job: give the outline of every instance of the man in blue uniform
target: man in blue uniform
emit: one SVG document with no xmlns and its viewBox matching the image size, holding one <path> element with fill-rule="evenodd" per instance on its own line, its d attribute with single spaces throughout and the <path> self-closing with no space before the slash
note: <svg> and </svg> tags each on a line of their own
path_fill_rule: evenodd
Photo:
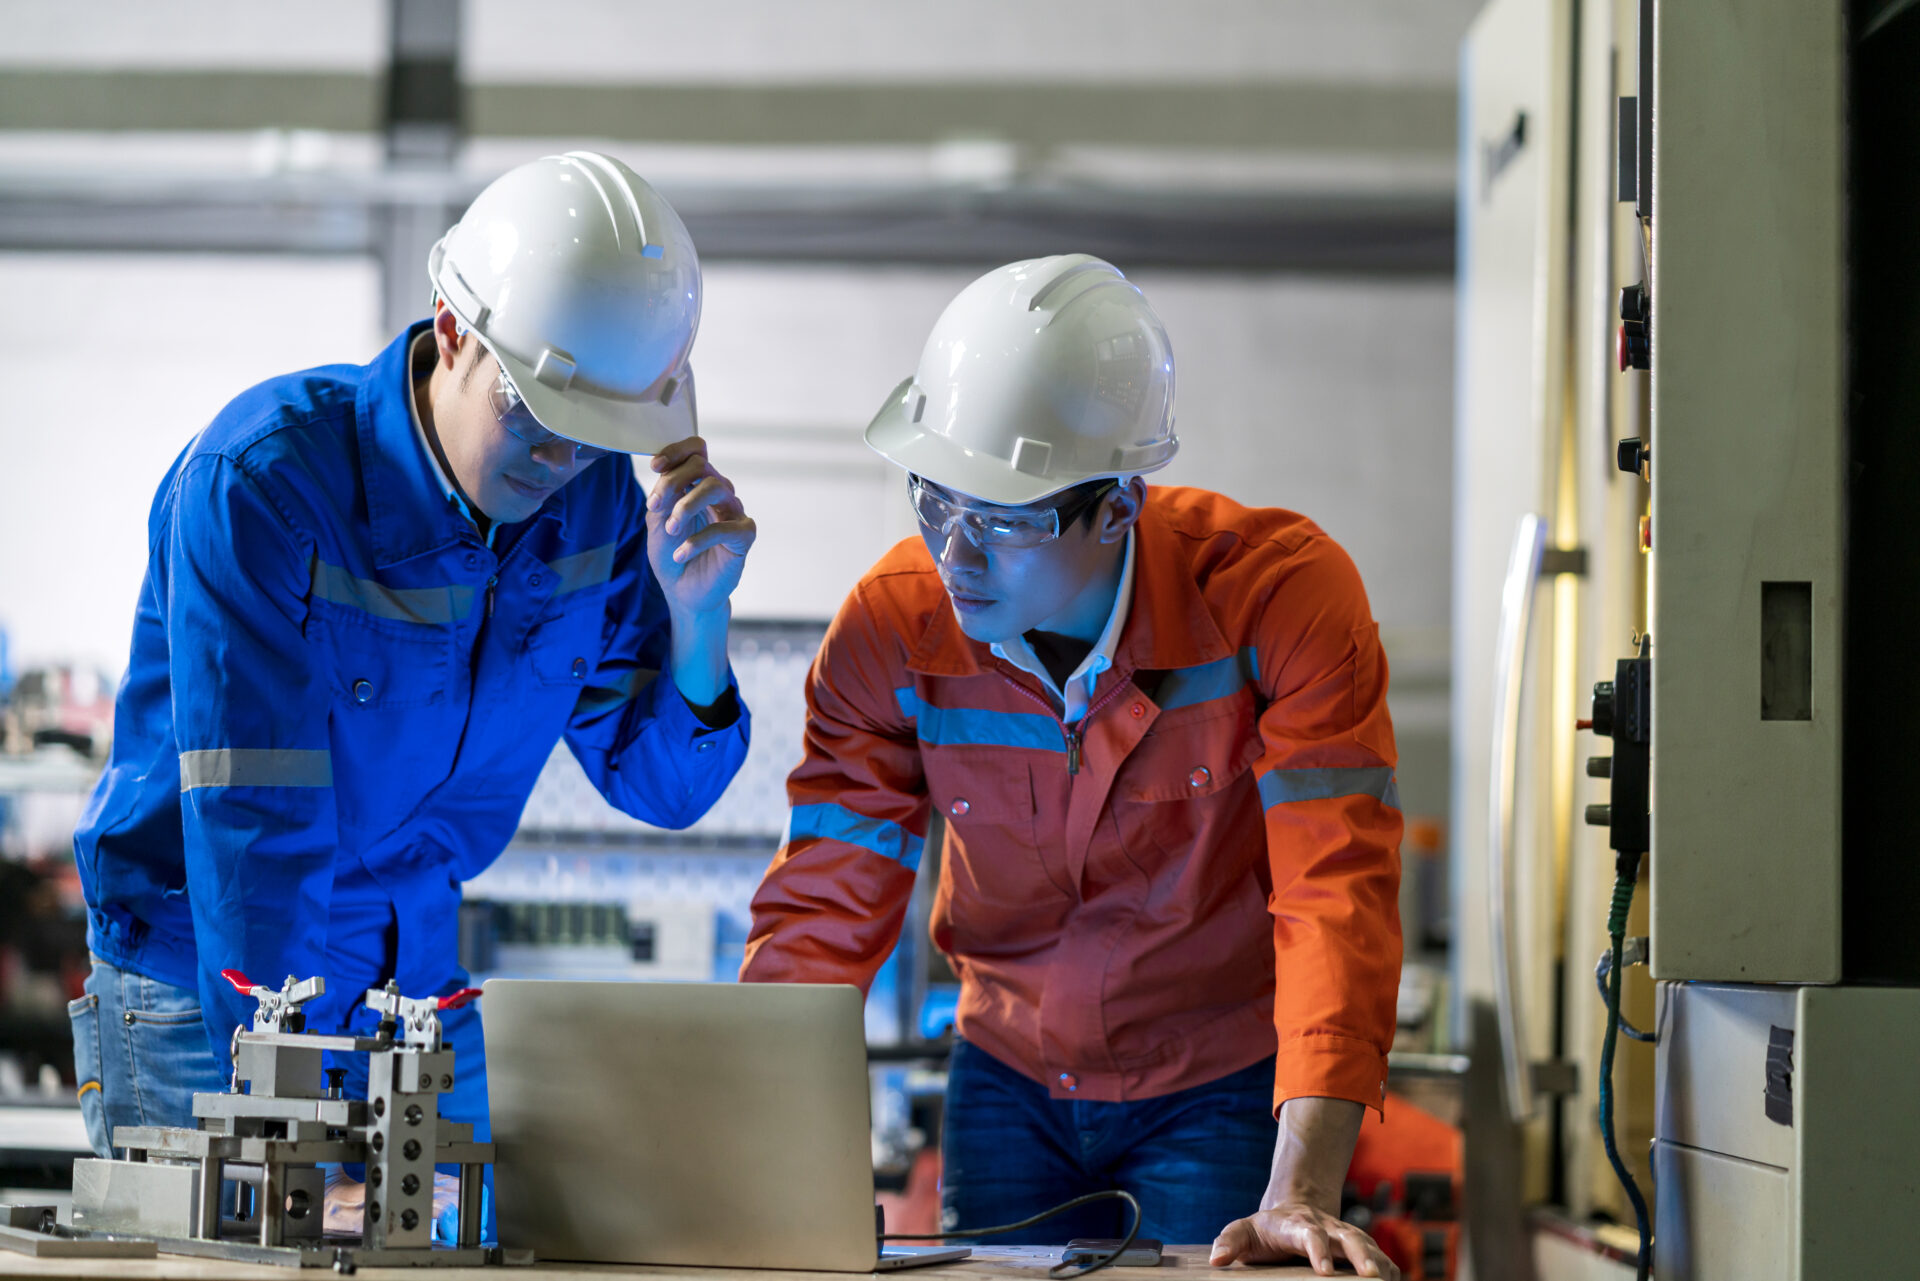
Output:
<svg viewBox="0 0 1920 1281">
<path fill-rule="evenodd" d="M 700 267 L 684 227 L 667 203 L 620 162 L 584 151 L 524 164 L 493 183 L 430 255 L 436 314 L 403 332 L 367 366 L 331 365 L 273 379 L 241 394 L 188 446 L 161 483 L 149 520 L 150 555 L 108 764 L 75 835 L 95 966 L 72 1015 L 81 1100 L 93 1148 L 107 1156 L 113 1126 L 192 1124 L 192 1094 L 226 1086 L 231 1036 L 255 1005 L 220 977 L 229 968 L 276 989 L 285 976 L 324 975 L 328 993 L 306 1008 L 310 1028 L 372 1028 L 363 992 L 394 978 L 407 996 L 446 994 L 466 985 L 454 945 L 461 884 L 497 857 L 558 738 L 610 803 L 649 823 L 682 827 L 708 810 L 744 759 L 749 725 L 725 656 L 730 600 L 755 528 L 695 434 L 690 352 L 700 309 Z M 459 1080 L 442 1113 L 487 1133 L 484 1061 L 477 1007 L 443 1014 Z M 643 492 L 628 454 L 652 454 L 652 493 Z M 365 1057 L 345 1063 L 350 1093 L 365 1090 Z"/>
</svg>

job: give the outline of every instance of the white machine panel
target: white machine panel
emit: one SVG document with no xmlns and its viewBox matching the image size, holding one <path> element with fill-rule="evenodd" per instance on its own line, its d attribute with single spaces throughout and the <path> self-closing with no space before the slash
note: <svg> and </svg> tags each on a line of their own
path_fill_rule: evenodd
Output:
<svg viewBox="0 0 1920 1281">
<path fill-rule="evenodd" d="M 1797 989 L 1786 987 L 1728 987 L 1700 984 L 1661 985 L 1655 1134 L 1661 1139 L 1782 1168 L 1792 1165 L 1795 1139 L 1792 1127 L 1769 1120 L 1764 1111 L 1769 1045 L 1776 1027 L 1791 1035 L 1797 1027 Z"/>
<path fill-rule="evenodd" d="M 1748 0 L 1662 0 L 1656 5 L 1653 278 L 1651 633 L 1653 637 L 1652 962 L 1656 978 L 1745 982 L 1837 982 L 1841 976 L 1840 780 L 1841 776 L 1840 617 L 1843 584 L 1845 8 L 1841 0 L 1804 0 L 1755 8 Z"/>
<path fill-rule="evenodd" d="M 1656 1139 L 1652 1153 L 1656 1196 L 1653 1274 L 1663 1281 L 1754 1281 L 1758 1278 L 1785 1278 L 1788 1274 L 1791 1230 L 1789 1173 L 1782 1169 Z"/>
</svg>

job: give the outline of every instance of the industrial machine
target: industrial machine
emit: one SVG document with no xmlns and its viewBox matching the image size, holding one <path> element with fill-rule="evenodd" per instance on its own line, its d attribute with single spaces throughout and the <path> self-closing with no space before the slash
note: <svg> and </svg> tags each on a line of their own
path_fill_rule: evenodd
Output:
<svg viewBox="0 0 1920 1281">
<path fill-rule="evenodd" d="M 1901 316 L 1858 311 L 1869 275 L 1914 260 L 1909 236 L 1891 256 L 1862 228 L 1876 194 L 1855 176 L 1911 153 L 1911 144 L 1877 159 L 1854 131 L 1874 129 L 1879 112 L 1849 111 L 1849 94 L 1904 80 L 1907 121 L 1913 120 L 1913 77 L 1875 59 L 1920 47 L 1911 7 L 1820 1 L 1773 6 L 1661 2 L 1642 5 L 1643 64 L 1653 69 L 1637 109 L 1640 211 L 1651 273 L 1623 296 L 1622 364 L 1650 370 L 1651 438 L 1622 442 L 1619 464 L 1651 478 L 1647 756 L 1635 779 L 1614 773 L 1608 820 L 1618 849 L 1622 820 L 1642 825 L 1651 868 L 1650 967 L 1659 989 L 1652 1265 L 1663 1281 L 1844 1277 L 1887 1262 L 1884 1243 L 1860 1236 L 1858 1224 L 1898 1222 L 1920 1163 L 1920 1110 L 1906 1084 L 1920 1050 L 1920 963 L 1874 819 L 1886 804 L 1848 779 L 1866 761 L 1854 723 L 1905 715 L 1873 670 L 1892 656 L 1857 644 L 1884 610 L 1904 610 L 1915 589 L 1898 577 L 1862 576 L 1849 559 L 1872 556 L 1872 486 L 1857 487 L 1884 442 L 1910 439 L 1911 404 L 1869 394 L 1879 373 L 1854 345 Z"/>
<path fill-rule="evenodd" d="M 1463 64 L 1462 335 L 1455 699 L 1466 792 L 1456 802 L 1467 874 L 1455 907 L 1465 918 L 1491 904 L 1490 956 L 1463 955 L 1462 989 L 1499 1012 L 1473 1050 L 1502 1068 L 1494 1139 L 1469 1121 L 1469 1171 L 1512 1141 L 1536 1231 L 1546 1206 L 1631 1227 L 1603 1235 L 1618 1267 L 1671 1280 L 1850 1277 L 1887 1264 L 1888 1239 L 1860 1227 L 1902 1221 L 1920 1159 L 1920 1105 L 1905 1084 L 1920 1053 L 1920 952 L 1909 919 L 1920 876 L 1909 857 L 1908 740 L 1920 690 L 1906 657 L 1920 612 L 1920 530 L 1911 513 L 1920 464 L 1910 427 L 1920 409 L 1920 261 L 1910 231 L 1919 208 L 1920 7 L 1907 0 L 1820 0 L 1757 6 L 1737 0 L 1493 0 L 1474 27 Z M 1557 1276 L 1542 1249 L 1490 1256 L 1485 1232 L 1472 1249 L 1481 1275 Z"/>
<path fill-rule="evenodd" d="M 483 1175 L 494 1159 L 493 1144 L 473 1142 L 471 1125 L 441 1118 L 438 1096 L 454 1087 L 454 1052 L 443 1046 L 439 1013 L 479 997 L 476 988 L 437 998 L 407 998 L 394 983 L 366 992 L 365 1004 L 381 1016 L 373 1036 L 325 1035 L 306 1030 L 302 1007 L 325 991 L 323 978 L 288 979 L 278 990 L 255 985 L 236 970 L 222 974 L 259 1003 L 251 1027 L 234 1031 L 231 1090 L 194 1096 L 196 1128 L 118 1127 L 113 1136 L 125 1159 L 80 1159 L 74 1166 L 73 1239 L 151 1237 L 164 1252 L 291 1266 L 471 1266 L 509 1261 L 499 1248 L 481 1246 Z M 355 1239 L 324 1232 L 324 1164 L 365 1162 L 366 1198 L 362 1233 Z M 442 1246 L 432 1241 L 435 1163 L 459 1166 L 457 1243 Z M 344 1097 L 342 1068 L 322 1068 L 323 1052 L 367 1054 L 370 1068 L 367 1099 Z"/>
</svg>

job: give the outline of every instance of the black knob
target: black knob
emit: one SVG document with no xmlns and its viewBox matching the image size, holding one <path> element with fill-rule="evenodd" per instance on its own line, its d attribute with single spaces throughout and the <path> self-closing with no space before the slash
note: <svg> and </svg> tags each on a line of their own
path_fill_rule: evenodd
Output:
<svg viewBox="0 0 1920 1281">
<path fill-rule="evenodd" d="M 1650 298 L 1644 285 L 1637 284 L 1621 288 L 1619 296 L 1619 316 L 1622 321 L 1645 322 L 1650 317 Z"/>
<path fill-rule="evenodd" d="M 1641 438 L 1625 438 L 1618 442 L 1616 452 L 1616 464 L 1620 471 L 1650 479 L 1651 461 L 1651 449 L 1644 447 Z"/>
<path fill-rule="evenodd" d="M 1610 779 L 1612 774 L 1612 757 L 1597 756 L 1588 758 L 1586 764 L 1586 773 L 1589 778 Z"/>
<path fill-rule="evenodd" d="M 1598 827 L 1611 827 L 1611 806 L 1606 804 L 1591 804 L 1585 807 L 1585 821 L 1588 825 Z"/>
<path fill-rule="evenodd" d="M 1621 289 L 1619 304 L 1621 321 L 1617 344 L 1617 363 L 1622 372 L 1631 369 L 1649 369 L 1651 364 L 1651 340 L 1652 322 L 1650 297 L 1642 284 Z"/>
<path fill-rule="evenodd" d="M 327 1097 L 337 1099 L 343 1097 L 346 1070 L 342 1068 L 327 1068 L 325 1072 L 327 1083 Z"/>
<path fill-rule="evenodd" d="M 1613 732 L 1615 701 L 1615 684 L 1611 681 L 1596 682 L 1593 690 L 1592 707 L 1592 725 L 1595 733 L 1604 737 L 1611 737 Z"/>
</svg>

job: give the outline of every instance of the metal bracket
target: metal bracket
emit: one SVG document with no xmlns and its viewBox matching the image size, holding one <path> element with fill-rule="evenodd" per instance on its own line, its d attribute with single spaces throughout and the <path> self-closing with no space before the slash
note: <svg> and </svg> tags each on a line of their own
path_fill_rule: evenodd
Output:
<svg viewBox="0 0 1920 1281">
<path fill-rule="evenodd" d="M 1562 575 L 1586 576 L 1589 571 L 1589 555 L 1587 547 L 1577 546 L 1549 546 L 1543 550 L 1540 563 L 1540 577 L 1552 577 Z"/>
<path fill-rule="evenodd" d="M 58 1224 L 54 1206 L 0 1204 L 0 1250 L 38 1258 L 154 1258 L 157 1249 L 152 1241 L 78 1232 Z"/>
<path fill-rule="evenodd" d="M 1578 1064 L 1567 1060 L 1548 1060 L 1535 1062 L 1529 1065 L 1534 1092 L 1551 1096 L 1569 1096 L 1579 1093 Z"/>
</svg>

